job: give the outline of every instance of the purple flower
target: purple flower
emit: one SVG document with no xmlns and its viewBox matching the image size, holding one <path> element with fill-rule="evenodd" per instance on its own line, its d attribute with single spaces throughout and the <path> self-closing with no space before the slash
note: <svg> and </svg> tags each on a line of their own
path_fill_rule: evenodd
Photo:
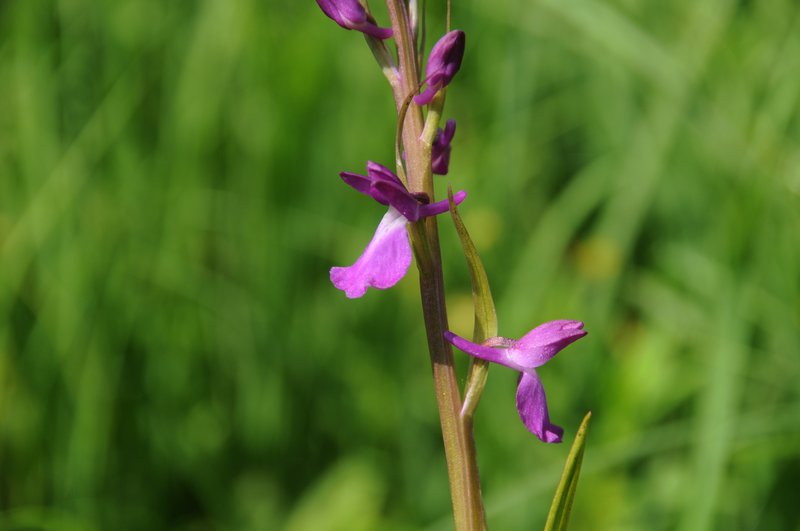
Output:
<svg viewBox="0 0 800 531">
<path fill-rule="evenodd" d="M 335 287 L 345 292 L 347 298 L 357 298 L 364 295 L 368 287 L 383 289 L 391 287 L 404 277 L 411 263 L 412 252 L 406 228 L 407 222 L 415 222 L 422 218 L 437 215 L 449 210 L 449 204 L 447 200 L 429 204 L 422 202 L 409 192 L 397 176 L 387 168 L 370 160 L 367 164 L 367 176 L 348 172 L 340 172 L 340 177 L 349 185 L 358 191 L 389 207 L 388 211 L 382 219 L 372 239 L 363 253 L 354 264 L 348 267 L 335 267 L 330 270 L 330 278 Z M 454 197 L 454 203 L 459 204 L 466 198 L 466 192 L 460 190 Z"/>
<path fill-rule="evenodd" d="M 448 172 L 451 149 L 450 144 L 454 136 L 456 128 L 456 122 L 453 120 L 448 120 L 444 129 L 439 129 L 436 134 L 432 146 L 432 173 L 439 175 L 446 175 Z"/>
<path fill-rule="evenodd" d="M 317 3 L 326 15 L 342 27 L 346 29 L 354 29 L 379 39 L 386 39 L 392 36 L 392 30 L 389 28 L 380 28 L 371 20 L 363 6 L 356 0 L 317 0 Z"/>
<path fill-rule="evenodd" d="M 451 80 L 460 68 L 463 57 L 465 45 L 465 33 L 460 30 L 453 30 L 444 35 L 432 48 L 426 66 L 426 76 L 425 81 L 428 86 L 424 92 L 414 97 L 414 102 L 419 105 L 429 104 L 438 91 L 449 84 Z"/>
<path fill-rule="evenodd" d="M 445 339 L 463 351 L 477 358 L 506 366 L 521 372 L 516 395 L 517 409 L 526 428 L 544 442 L 549 443 L 561 442 L 563 429 L 550 422 L 543 385 L 535 370 L 568 345 L 586 335 L 581 321 L 557 320 L 545 323 L 535 328 L 518 340 L 499 337 L 491 338 L 481 345 L 470 342 L 448 331 L 444 333 Z"/>
</svg>

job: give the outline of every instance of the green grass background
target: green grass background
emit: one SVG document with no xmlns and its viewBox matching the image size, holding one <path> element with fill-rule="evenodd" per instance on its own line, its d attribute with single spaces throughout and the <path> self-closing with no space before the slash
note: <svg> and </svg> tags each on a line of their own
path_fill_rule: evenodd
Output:
<svg viewBox="0 0 800 531">
<path fill-rule="evenodd" d="M 350 302 L 327 281 L 329 267 L 352 263 L 366 244 L 383 209 L 340 183 L 338 170 L 362 171 L 368 158 L 391 166 L 395 117 L 387 86 L 359 34 L 341 30 L 310 1 L 240 0 L 8 0 L 0 3 L 0 528 L 14 530 L 446 530 L 452 528 L 443 456 L 414 273 L 391 290 Z M 437 181 L 440 196 L 449 182 L 470 192 L 461 209 L 492 279 L 502 335 L 517 337 L 543 320 L 583 319 L 590 334 L 541 369 L 553 419 L 572 437 L 585 410 L 595 412 L 571 525 L 574 530 L 800 530 L 800 151 L 800 7 L 795 1 L 453 0 L 453 24 L 468 33 L 464 66 L 449 90 L 446 118 L 458 119 L 450 175 Z M 494 530 L 541 529 L 568 446 L 541 444 L 523 428 L 514 409 L 514 371 L 493 366 L 475 425 L 489 523 Z M 441 222 L 452 329 L 471 334 L 469 280 L 452 226 Z M 442 2 L 429 2 L 429 44 L 443 31 Z M 385 7 L 372 1 L 378 20 L 387 23 Z"/>
</svg>

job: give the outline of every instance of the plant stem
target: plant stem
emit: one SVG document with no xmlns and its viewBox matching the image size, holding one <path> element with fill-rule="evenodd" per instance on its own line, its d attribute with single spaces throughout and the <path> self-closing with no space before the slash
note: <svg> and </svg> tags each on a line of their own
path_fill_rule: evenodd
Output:
<svg viewBox="0 0 800 531">
<path fill-rule="evenodd" d="M 431 262 L 429 271 L 420 270 L 420 287 L 424 317 L 433 371 L 433 375 L 448 468 L 456 530 L 479 531 L 485 529 L 483 509 L 472 431 L 471 419 L 464 423 L 460 415 L 462 405 L 450 345 L 442 337 L 448 325 L 444 301 L 443 279 L 440 264 L 436 219 L 432 217 L 418 223 L 426 225 L 422 231 L 428 238 Z"/>
<path fill-rule="evenodd" d="M 402 0 L 387 0 L 394 37 L 398 50 L 400 81 L 400 93 L 395 91 L 394 96 L 397 109 L 399 111 L 406 97 L 417 90 L 419 79 L 416 66 L 416 52 L 408 15 Z M 432 179 L 424 179 L 424 156 L 419 138 L 423 125 L 422 111 L 419 106 L 412 104 L 408 107 L 403 128 L 403 146 L 405 150 L 408 185 L 410 192 L 426 192 L 431 198 L 433 194 Z"/>
<path fill-rule="evenodd" d="M 437 222 L 434 215 L 411 225 L 411 232 L 417 264 L 420 271 L 420 288 L 422 305 L 447 464 L 456 531 L 481 531 L 486 528 L 472 429 L 471 419 L 463 422 L 460 415 L 462 402 L 450 344 L 443 339 L 448 326 Z M 421 108 L 412 102 L 406 115 L 402 136 L 409 191 L 414 192 L 425 192 L 433 202 L 434 193 L 431 169 L 431 140 L 430 127 L 423 136 L 424 125 Z M 398 51 L 401 93 L 394 92 L 398 110 L 407 96 L 416 90 L 419 82 L 417 55 L 413 33 L 403 0 L 386 0 Z M 435 112 L 440 114 L 441 102 Z"/>
</svg>

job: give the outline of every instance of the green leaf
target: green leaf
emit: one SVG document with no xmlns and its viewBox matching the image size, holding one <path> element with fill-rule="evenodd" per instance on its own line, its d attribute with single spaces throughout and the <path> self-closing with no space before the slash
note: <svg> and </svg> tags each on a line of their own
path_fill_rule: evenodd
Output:
<svg viewBox="0 0 800 531">
<path fill-rule="evenodd" d="M 569 517 L 576 490 L 583 458 L 588 424 L 591 417 L 591 412 L 587 412 L 579 428 L 565 464 L 561 479 L 555 494 L 548 516 L 544 531 L 566 531 Z"/>
<path fill-rule="evenodd" d="M 448 187 L 448 194 L 451 216 L 461 242 L 471 279 L 473 303 L 475 313 L 474 318 L 473 342 L 480 343 L 491 337 L 497 336 L 498 330 L 496 311 L 487 275 L 474 244 L 461 217 L 453 200 L 452 188 Z M 463 418 L 471 417 L 477 406 L 488 376 L 488 363 L 482 360 L 473 359 L 470 367 L 465 388 L 464 401 L 461 414 Z"/>
<path fill-rule="evenodd" d="M 448 197 L 450 201 L 450 212 L 457 232 L 460 239 L 469 270 L 472 287 L 473 302 L 475 310 L 475 316 L 473 342 L 480 343 L 491 337 L 497 336 L 497 319 L 495 307 L 486 273 L 477 251 L 464 223 L 463 222 L 453 201 L 452 189 L 448 188 Z"/>
</svg>

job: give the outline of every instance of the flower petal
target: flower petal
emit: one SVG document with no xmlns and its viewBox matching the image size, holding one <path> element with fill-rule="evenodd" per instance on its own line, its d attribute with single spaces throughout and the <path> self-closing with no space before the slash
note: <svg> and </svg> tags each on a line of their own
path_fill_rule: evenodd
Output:
<svg viewBox="0 0 800 531">
<path fill-rule="evenodd" d="M 385 181 L 394 183 L 400 186 L 403 186 L 402 181 L 397 176 L 397 175 L 388 168 L 380 164 L 373 161 L 367 161 L 367 170 L 369 178 L 374 182 Z"/>
<path fill-rule="evenodd" d="M 382 219 L 372 239 L 364 252 L 353 265 L 346 267 L 335 267 L 330 270 L 330 278 L 335 287 L 345 292 L 347 298 L 358 298 L 364 295 L 368 287 L 384 289 L 394 286 L 407 273 L 412 257 L 411 247 L 406 229 L 407 219 L 391 206 Z"/>
<path fill-rule="evenodd" d="M 366 11 L 358 0 L 317 0 L 318 5 L 328 17 L 332 19 L 343 28 L 348 29 L 354 29 L 379 39 L 385 39 L 392 36 L 392 30 L 389 28 L 380 28 L 371 21 Z"/>
<path fill-rule="evenodd" d="M 383 198 L 392 207 L 400 212 L 408 221 L 415 222 L 420 218 L 420 203 L 408 191 L 403 185 L 385 181 L 378 181 L 373 183 L 371 196 L 380 202 Z"/>
<path fill-rule="evenodd" d="M 522 421 L 528 430 L 545 443 L 557 443 L 562 441 L 563 429 L 550 422 L 545 393 L 542 383 L 534 369 L 522 373 L 518 386 L 516 398 L 517 408 Z"/>
<path fill-rule="evenodd" d="M 509 365 L 502 349 L 498 349 L 474 343 L 463 338 L 449 331 L 443 332 L 446 340 L 466 353 L 474 357 L 487 361 L 496 363 L 519 370 L 516 366 Z"/>
<path fill-rule="evenodd" d="M 587 334 L 583 329 L 583 323 L 579 321 L 563 320 L 558 320 L 545 323 L 535 328 L 518 340 L 512 342 L 506 353 L 510 360 L 522 367 L 529 368 L 534 368 L 542 365 L 564 348 Z"/>
<path fill-rule="evenodd" d="M 416 210 L 418 202 L 407 190 L 401 180 L 386 167 L 372 161 L 367 162 L 367 176 L 350 172 L 340 172 L 341 179 L 347 184 L 361 193 L 369 196 L 381 204 L 393 206 L 407 217 L 413 216 L 416 222 L 417 214 Z"/>
<path fill-rule="evenodd" d="M 353 28 L 366 34 L 379 39 L 384 40 L 390 38 L 393 34 L 393 30 L 390 28 L 383 28 L 376 25 L 370 22 L 365 22 L 365 23 L 354 25 Z"/>
<path fill-rule="evenodd" d="M 366 176 L 360 174 L 349 172 L 340 172 L 340 178 L 347 184 L 364 195 L 372 196 L 371 193 L 372 179 Z M 388 205 L 387 201 L 372 197 L 383 204 Z"/>
<path fill-rule="evenodd" d="M 422 93 L 415 96 L 413 98 L 414 103 L 421 106 L 429 104 L 433 99 L 436 94 L 441 87 L 437 85 L 429 85 Z"/>
<path fill-rule="evenodd" d="M 365 22 L 367 18 L 366 11 L 357 0 L 316 0 L 319 6 L 327 16 L 335 21 L 344 28 L 351 29 L 353 25 Z"/>
<path fill-rule="evenodd" d="M 446 122 L 446 125 L 442 133 L 441 142 L 446 145 L 449 145 L 454 137 L 456 130 L 456 121 L 451 119 Z"/>
<path fill-rule="evenodd" d="M 419 218 L 428 217 L 441 214 L 449 210 L 449 200 L 443 200 L 435 203 L 419 206 Z M 453 195 L 453 201 L 457 206 L 463 202 L 467 195 L 465 191 L 462 190 Z"/>
</svg>

